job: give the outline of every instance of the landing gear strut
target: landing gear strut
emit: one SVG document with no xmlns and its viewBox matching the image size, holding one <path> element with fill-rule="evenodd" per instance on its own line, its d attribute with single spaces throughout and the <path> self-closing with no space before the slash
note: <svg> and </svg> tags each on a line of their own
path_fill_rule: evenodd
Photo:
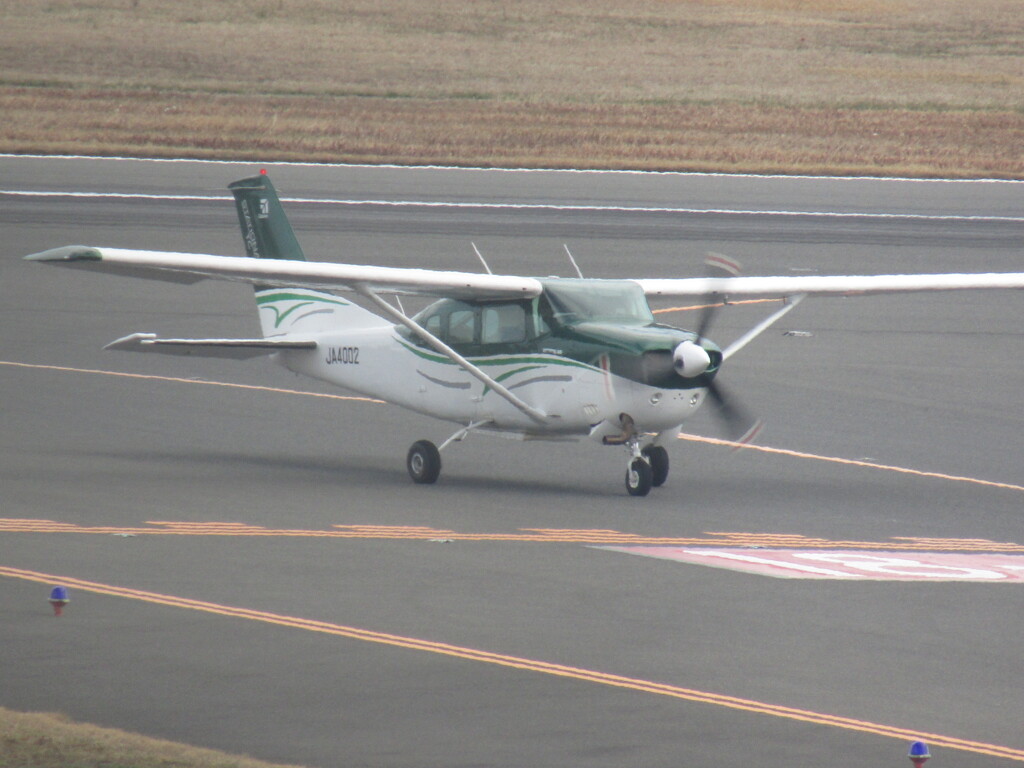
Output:
<svg viewBox="0 0 1024 768">
<path fill-rule="evenodd" d="M 665 483 L 669 470 L 669 458 L 665 448 L 652 443 L 640 449 L 640 437 L 635 426 L 635 422 L 629 414 L 621 413 L 620 420 L 622 431 L 621 435 L 605 436 L 602 441 L 606 445 L 623 445 L 628 450 L 630 457 L 627 467 L 625 482 L 628 493 L 633 496 L 646 496 L 653 487 L 659 487 Z"/>
<path fill-rule="evenodd" d="M 438 447 L 428 440 L 420 440 L 414 443 L 410 448 L 407 455 L 407 470 L 414 483 L 421 484 L 432 484 L 436 482 L 441 472 L 441 461 L 440 452 L 452 443 L 461 441 L 472 431 L 490 422 L 486 420 L 471 423 L 455 432 Z"/>
</svg>

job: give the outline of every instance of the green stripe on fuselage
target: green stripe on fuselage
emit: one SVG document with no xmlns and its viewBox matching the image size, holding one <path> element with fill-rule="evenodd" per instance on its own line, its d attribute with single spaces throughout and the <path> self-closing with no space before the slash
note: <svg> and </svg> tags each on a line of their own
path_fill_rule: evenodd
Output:
<svg viewBox="0 0 1024 768">
<path fill-rule="evenodd" d="M 563 357 L 551 356 L 538 356 L 534 353 L 524 353 L 522 354 L 512 354 L 484 357 L 466 357 L 470 362 L 479 367 L 502 365 L 533 364 L 538 366 L 549 365 L 556 365 L 581 368 L 587 370 L 601 372 L 597 367 Z M 450 365 L 458 365 L 454 361 L 444 355 L 428 352 L 412 345 L 400 338 L 395 338 L 405 349 L 428 361 Z"/>
<path fill-rule="evenodd" d="M 336 304 L 342 306 L 349 306 L 349 303 L 333 298 L 329 298 L 319 294 L 307 294 L 280 292 L 257 294 L 257 304 L 261 305 L 278 301 L 295 301 L 318 302 L 332 304 Z"/>
</svg>

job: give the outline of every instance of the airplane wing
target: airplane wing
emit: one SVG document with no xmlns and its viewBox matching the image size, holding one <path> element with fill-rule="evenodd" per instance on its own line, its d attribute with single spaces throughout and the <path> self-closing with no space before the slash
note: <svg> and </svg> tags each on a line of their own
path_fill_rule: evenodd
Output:
<svg viewBox="0 0 1024 768">
<path fill-rule="evenodd" d="M 28 260 L 115 274 L 184 283 L 190 283 L 209 278 L 231 280 L 266 286 L 277 285 L 327 290 L 354 290 L 362 288 L 382 292 L 457 298 L 489 297 L 498 298 L 529 297 L 540 295 L 542 285 L 534 278 L 448 271 L 273 259 L 79 246 L 66 246 L 26 256 Z"/>
<path fill-rule="evenodd" d="M 498 298 L 531 297 L 541 294 L 542 283 L 531 277 L 364 265 L 78 246 L 65 246 L 24 257 L 29 260 L 123 275 L 185 283 L 208 279 L 225 279 L 255 284 L 305 287 L 323 290 L 355 290 L 459 298 Z M 703 297 L 716 293 L 733 297 L 777 297 L 801 294 L 842 296 L 880 293 L 1009 288 L 1024 289 L 1024 272 L 963 274 L 795 276 L 700 278 L 633 278 L 648 296 Z"/>
<path fill-rule="evenodd" d="M 184 356 L 215 357 L 237 359 L 244 359 L 286 350 L 310 350 L 318 348 L 316 340 L 287 339 L 165 339 L 151 333 L 135 333 L 110 343 L 103 348 L 109 350 L 145 352 Z"/>
<path fill-rule="evenodd" d="M 800 294 L 842 296 L 883 293 L 1008 288 L 1024 289 L 1024 272 L 1006 273 L 892 275 L 800 276 L 696 278 L 646 278 L 634 279 L 648 296 L 685 297 L 704 297 L 714 294 L 727 295 L 731 298 L 742 297 L 779 297 Z"/>
</svg>

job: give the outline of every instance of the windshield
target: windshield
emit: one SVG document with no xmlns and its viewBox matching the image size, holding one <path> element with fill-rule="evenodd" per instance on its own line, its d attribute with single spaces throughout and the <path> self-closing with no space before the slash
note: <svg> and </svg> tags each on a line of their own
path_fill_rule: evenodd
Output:
<svg viewBox="0 0 1024 768">
<path fill-rule="evenodd" d="M 565 324 L 574 324 L 582 322 L 608 322 L 617 324 L 645 326 L 654 323 L 654 318 L 642 289 L 639 284 L 629 281 L 560 279 L 544 281 L 544 292 L 550 303 L 556 321 Z"/>
</svg>

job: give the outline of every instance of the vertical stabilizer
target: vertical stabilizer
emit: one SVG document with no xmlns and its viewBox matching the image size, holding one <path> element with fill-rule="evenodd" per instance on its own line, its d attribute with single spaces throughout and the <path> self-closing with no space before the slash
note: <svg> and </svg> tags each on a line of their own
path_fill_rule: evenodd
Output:
<svg viewBox="0 0 1024 768">
<path fill-rule="evenodd" d="M 343 329 L 365 328 L 388 325 L 386 320 L 348 300 L 327 292 L 278 284 L 261 285 L 256 284 L 256 298 L 262 330 L 265 338 L 305 336 Z M 286 216 L 273 184 L 265 173 L 234 182 L 228 186 L 234 196 L 247 257 L 305 261 L 305 257 Z"/>
<path fill-rule="evenodd" d="M 229 188 L 234 196 L 247 256 L 254 257 L 305 261 L 305 257 L 284 212 L 276 191 L 268 176 L 264 174 L 230 183 Z"/>
</svg>

